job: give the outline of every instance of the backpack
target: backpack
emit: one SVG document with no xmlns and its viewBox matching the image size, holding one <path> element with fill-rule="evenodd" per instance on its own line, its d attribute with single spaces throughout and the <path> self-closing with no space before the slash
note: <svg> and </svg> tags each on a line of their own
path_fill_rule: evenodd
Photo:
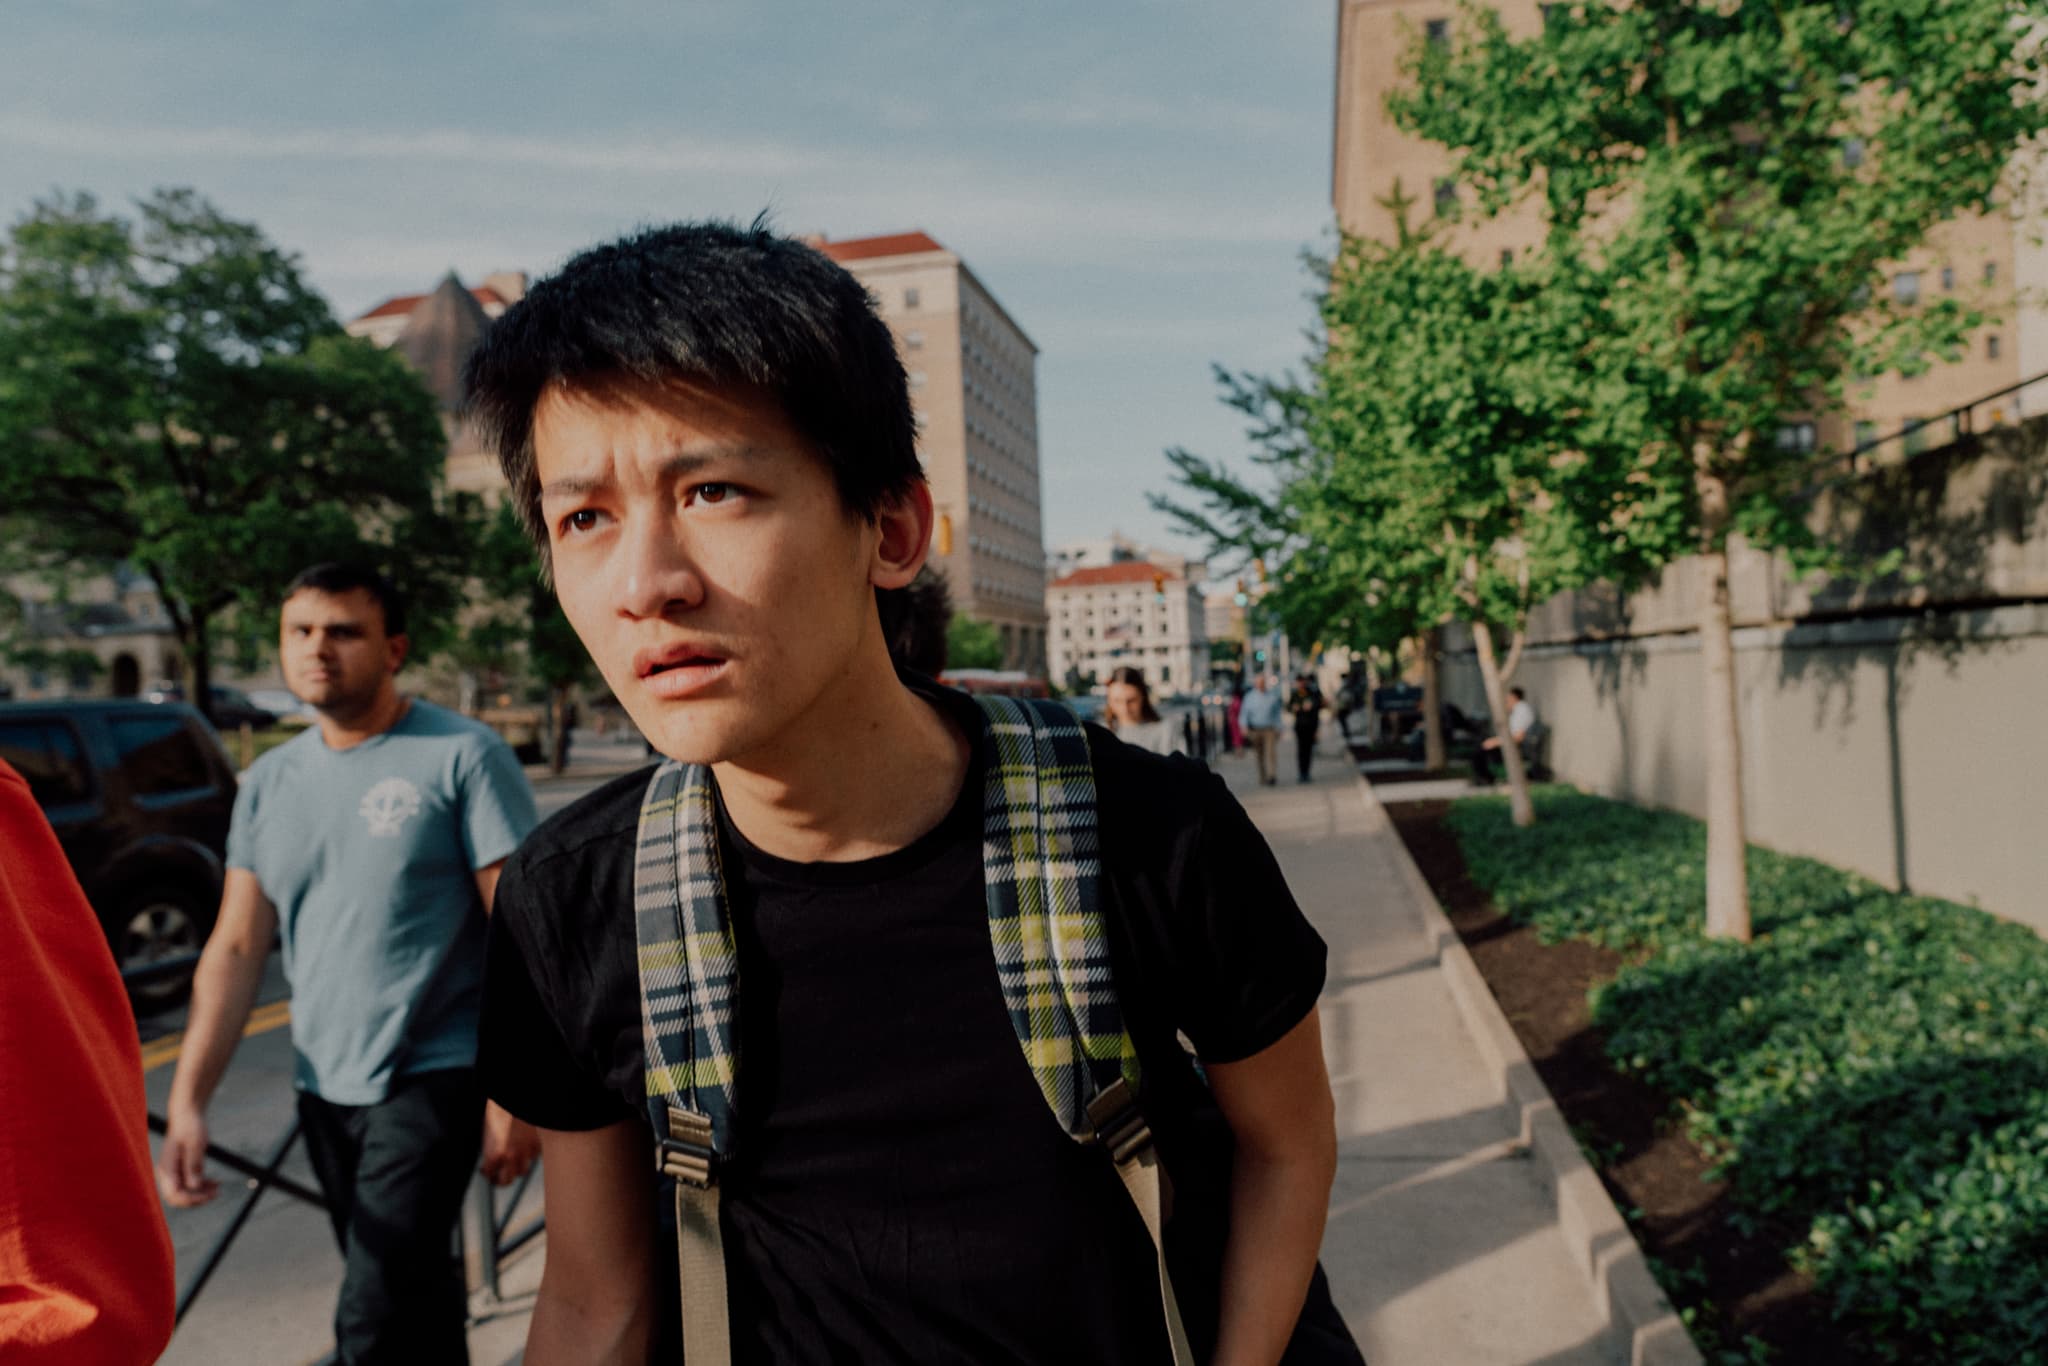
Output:
<svg viewBox="0 0 2048 1366">
<path fill-rule="evenodd" d="M 998 979 L 1016 1037 L 1048 1107 L 1072 1140 L 1104 1150 L 1146 1226 L 1157 1254 L 1162 1312 L 1175 1366 L 1194 1366 L 1166 1263 L 1162 1223 L 1163 1170 L 1137 1101 L 1141 1071 L 1114 992 L 1109 944 L 1102 918 L 1103 881 L 1094 771 L 1085 731 L 1071 712 L 1055 702 L 979 695 L 989 749 L 984 780 L 984 886 Z M 649 781 L 640 814 L 633 881 L 648 1102 L 659 1172 L 674 1178 L 684 1353 L 689 1366 L 727 1366 L 731 1348 L 719 1206 L 719 1169 L 732 1156 L 740 1077 L 737 956 L 725 892 L 713 783 L 709 768 L 669 761 Z"/>
</svg>

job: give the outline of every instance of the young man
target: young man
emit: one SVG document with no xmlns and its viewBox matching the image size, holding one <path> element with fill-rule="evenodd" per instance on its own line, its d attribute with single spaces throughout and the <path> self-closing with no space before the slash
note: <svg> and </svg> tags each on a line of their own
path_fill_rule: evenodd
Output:
<svg viewBox="0 0 2048 1366">
<path fill-rule="evenodd" d="M 470 361 L 471 412 L 497 443 L 509 482 L 572 623 L 618 698 L 663 755 L 707 773 L 716 808 L 708 879 L 730 906 L 740 1083 L 731 1154 L 716 1169 L 730 1354 L 737 1362 L 1166 1362 L 1158 1256 L 1106 1153 L 1071 1141 L 1040 1096 L 999 988 L 984 869 L 989 727 L 975 701 L 892 668 L 883 617 L 925 562 L 934 514 L 917 458 L 906 381 L 888 330 L 855 280 L 807 246 L 760 230 L 701 223 L 648 232 L 580 255 L 498 321 Z M 1324 956 L 1261 840 L 1226 791 L 1191 761 L 1142 754 L 1090 728 L 1115 992 L 1144 1070 L 1141 1099 L 1175 1192 L 1165 1238 L 1179 1304 L 1199 1359 L 1243 1366 L 1325 1346 L 1332 1360 L 1357 1360 L 1315 1264 L 1336 1151 L 1316 1010 Z M 635 912 L 660 870 L 636 856 L 651 770 L 624 777 L 552 818 L 508 865 L 492 930 L 482 1063 L 490 1095 L 543 1130 L 549 1254 L 524 1360 L 532 1366 L 677 1360 L 676 1240 L 663 1232 L 648 1100 L 676 1083 L 663 1065 L 650 1088 L 639 976 Z M 1182 1052 L 1182 1036 L 1202 1055 L 1206 1085 Z M 656 897 L 708 894 L 696 881 Z"/>
<path fill-rule="evenodd" d="M 485 1100 L 475 1071 L 486 923 L 503 863 L 537 821 L 531 792 L 512 752 L 488 727 L 398 692 L 394 681 L 408 650 L 400 598 L 375 572 L 331 564 L 305 570 L 287 588 L 281 615 L 281 664 L 289 687 L 318 712 L 318 725 L 262 757 L 243 777 L 232 816 L 222 908 L 195 975 L 187 1034 L 170 1094 L 157 1182 L 167 1202 L 183 1208 L 212 1200 L 218 1185 L 205 1175 L 206 1107 L 244 1030 L 274 934 L 281 933 L 291 998 L 299 1117 L 346 1265 L 334 1322 L 341 1363 L 466 1362 L 465 1292 L 449 1247 L 481 1145 L 485 1172 L 503 1184 L 529 1167 L 539 1146 L 532 1130 Z"/>
</svg>

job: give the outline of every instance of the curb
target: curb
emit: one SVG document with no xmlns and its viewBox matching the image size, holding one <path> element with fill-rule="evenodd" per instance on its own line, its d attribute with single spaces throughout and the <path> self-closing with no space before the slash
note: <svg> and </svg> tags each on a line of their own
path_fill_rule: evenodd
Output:
<svg viewBox="0 0 2048 1366">
<path fill-rule="evenodd" d="M 1607 1313 L 1608 1321 L 1629 1340 L 1631 1366 L 1703 1366 L 1704 1359 L 1652 1275 L 1645 1255 L 1568 1128 L 1562 1114 L 1398 833 L 1391 832 L 1401 870 L 1421 907 L 1427 933 L 1435 942 L 1435 957 L 1468 1030 L 1490 1070 L 1499 1078 L 1503 1102 L 1520 1121 L 1520 1144 L 1531 1153 L 1554 1194 L 1559 1223 L 1577 1265 Z M 1362 801 L 1386 814 L 1363 774 L 1357 779 Z"/>
</svg>

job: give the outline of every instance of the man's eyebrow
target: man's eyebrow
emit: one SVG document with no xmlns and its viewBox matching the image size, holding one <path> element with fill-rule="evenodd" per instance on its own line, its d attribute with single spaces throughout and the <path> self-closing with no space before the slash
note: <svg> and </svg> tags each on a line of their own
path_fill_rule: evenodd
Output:
<svg viewBox="0 0 2048 1366">
<path fill-rule="evenodd" d="M 754 461 L 769 455 L 769 449 L 751 442 L 741 442 L 701 446 L 673 454 L 662 463 L 661 474 L 667 480 L 685 478 L 718 461 Z M 589 476 L 569 475 L 550 481 L 541 487 L 541 498 L 565 498 L 583 495 L 607 486 L 612 482 L 609 476 Z"/>
</svg>

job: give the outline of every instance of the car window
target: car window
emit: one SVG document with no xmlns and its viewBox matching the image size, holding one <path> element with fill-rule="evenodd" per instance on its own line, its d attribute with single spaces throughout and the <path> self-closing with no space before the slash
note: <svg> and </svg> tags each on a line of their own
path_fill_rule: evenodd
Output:
<svg viewBox="0 0 2048 1366">
<path fill-rule="evenodd" d="M 196 738 L 180 715 L 119 717 L 110 720 L 110 728 L 123 770 L 127 773 L 137 795 L 143 796 L 211 787 L 214 781 Z"/>
<path fill-rule="evenodd" d="M 85 799 L 90 793 L 90 779 L 76 737 L 69 726 L 57 721 L 0 722 L 0 757 L 22 774 L 38 804 L 45 808 Z"/>
</svg>

